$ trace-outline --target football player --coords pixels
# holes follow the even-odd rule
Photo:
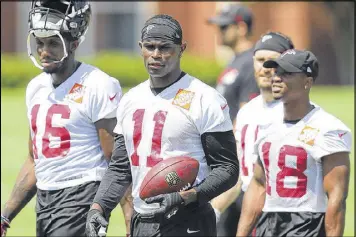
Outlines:
[[[36,236],[83,236],[85,232],[86,215],[94,198],[97,189],[107,167],[113,148],[113,129],[116,123],[116,113],[122,93],[119,82],[97,68],[75,60],[75,51],[83,40],[91,19],[91,7],[87,1],[33,1],[29,14],[28,52],[35,65],[44,71],[31,80],[26,89],[26,98],[27,114],[30,126],[29,149],[28,157],[19,174],[13,190],[2,212],[1,219],[1,235],[4,235],[11,222],[27,203],[37,194],[36,213]],[[31,38],[35,40],[36,50],[39,60],[37,61],[31,50]]]
[[[108,217],[122,197],[127,187],[132,183],[132,191],[134,211],[131,223],[131,236],[187,236],[191,235],[200,236],[216,236],[216,219],[214,211],[209,201],[213,198],[232,187],[237,181],[239,172],[236,151],[236,146],[227,104],[225,99],[214,89],[193,76],[182,71],[180,67],[180,61],[186,48],[186,43],[182,41],[183,36],[181,27],[178,21],[167,15],[155,15],[146,22],[141,32],[141,40],[139,44],[149,79],[133,88],[123,96],[118,109],[115,140],[113,155],[106,173],[97,193],[87,219],[87,235],[92,236],[97,236],[99,230],[107,225]],[[143,200],[139,196],[140,186],[145,176],[150,169],[165,158],[187,156],[196,159],[199,163],[199,171],[195,182],[189,190],[160,195]]]
[[[269,123],[271,120],[283,117],[283,105],[280,100],[274,99],[272,95],[272,77],[274,73],[273,69],[263,67],[263,63],[268,60],[278,58],[284,51],[295,48],[289,37],[277,32],[268,32],[261,37],[255,45],[253,58],[255,79],[260,89],[260,95],[250,101],[237,113],[234,131],[237,144],[237,152],[239,160],[240,173],[240,177],[239,181],[235,187],[212,200],[212,204],[218,216],[226,210],[236,200],[236,205],[241,211],[243,196],[248,186],[253,174],[253,163],[256,159],[253,153],[253,146],[258,133],[258,125]],[[237,226],[238,220],[233,225],[235,228],[233,233],[229,236],[236,235]]]
[[[254,78],[253,62],[252,57],[253,57],[254,45],[250,38],[253,28],[253,14],[249,8],[240,4],[227,4],[219,13],[218,15],[208,19],[208,23],[218,26],[221,37],[222,45],[229,47],[235,54],[233,58],[218,78],[216,89],[225,97],[228,103],[230,111],[230,116],[233,122],[234,121],[237,113],[241,107],[251,99],[255,97],[259,94],[259,89]],[[231,224],[236,222],[240,213],[236,208],[233,204],[228,210],[227,216],[222,217],[222,223],[218,225],[218,235],[229,235],[233,234],[234,230],[231,230]]]
[[[349,128],[337,118],[322,109],[311,104],[309,98],[310,89],[318,75],[318,60],[311,51],[292,50],[287,51],[276,59],[266,61],[263,66],[267,68],[273,68],[277,71],[272,83],[272,93],[274,98],[283,100],[284,115],[281,119],[259,127],[259,133],[255,146],[255,153],[258,157],[254,170],[254,174],[244,198],[242,214],[238,227],[237,236],[247,236],[257,222],[256,236],[343,236],[350,170],[349,154],[351,147],[351,133]]]

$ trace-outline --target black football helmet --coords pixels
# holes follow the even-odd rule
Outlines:
[[[59,62],[68,56],[63,39],[64,38],[70,41],[79,40],[79,44],[84,41],[86,32],[87,32],[91,16],[91,7],[88,1],[72,0],[33,0],[32,2],[28,20],[29,26],[29,32],[27,46],[29,56],[36,66],[42,69],[44,68],[38,64],[31,53],[30,40],[30,36],[33,35],[36,37],[48,37],[56,35],[59,36],[62,41],[64,48],[64,57]]]

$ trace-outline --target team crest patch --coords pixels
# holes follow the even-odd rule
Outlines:
[[[315,139],[318,133],[319,133],[319,129],[314,128],[307,126],[305,126],[302,130],[298,138],[298,140],[302,142],[311,146],[315,145],[314,144]]]
[[[72,100],[78,103],[82,103],[83,95],[84,95],[84,91],[85,87],[83,85],[76,83],[74,85],[66,96],[67,99]]]
[[[187,110],[191,109],[190,108],[191,103],[194,97],[194,94],[196,93],[187,90],[181,89],[179,89],[176,95],[173,100],[172,104],[183,108]]]
[[[178,175],[175,171],[173,171],[169,173],[165,176],[165,179],[168,185],[171,186],[175,186],[181,182],[182,181]]]

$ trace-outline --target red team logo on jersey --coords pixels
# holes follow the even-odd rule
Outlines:
[[[179,89],[176,95],[173,100],[172,104],[183,108],[187,110],[191,109],[190,108],[191,103],[194,97],[194,94],[196,93],[187,90],[181,89]]]
[[[298,140],[302,142],[311,146],[315,145],[314,144],[315,139],[318,133],[319,133],[319,129],[317,129],[307,126],[305,126],[301,132],[298,138]]]
[[[82,103],[83,95],[84,95],[84,91],[85,87],[83,85],[76,83],[74,85],[69,92],[68,96],[67,94],[66,97],[66,98],[74,101],[78,103]]]

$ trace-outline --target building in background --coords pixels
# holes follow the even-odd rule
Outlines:
[[[140,30],[143,26],[146,19],[157,11],[157,5],[153,2],[91,2],[92,8],[92,16],[90,26],[85,40],[78,50],[78,55],[83,56],[92,55],[100,51],[117,50],[129,52],[139,52],[137,41],[140,37]],[[1,48],[2,52],[15,52],[26,53],[26,42],[28,31],[28,13],[31,3],[30,1],[25,2],[16,1],[12,2],[1,2]]]
[[[322,2],[246,2],[251,8],[255,16],[252,40],[257,40],[259,36],[268,30],[279,31],[290,36],[293,40],[297,48],[303,49],[308,48],[317,55],[321,65],[319,78],[316,83],[323,84],[354,84],[354,2],[336,2],[332,3]],[[180,20],[184,33],[184,38],[188,43],[187,52],[203,57],[215,58],[220,61],[229,58],[228,51],[218,44],[218,33],[214,28],[207,25],[205,21],[225,4],[234,4],[230,2],[178,2],[161,1],[157,2],[91,2],[93,11],[92,21],[84,42],[78,50],[78,54],[83,56],[94,55],[101,51],[118,50],[127,52],[138,53],[139,48],[137,43],[140,39],[140,33],[145,21],[154,14],[159,13],[169,14]],[[27,21],[30,2],[1,2],[1,47],[2,53],[18,52],[26,54]]]

